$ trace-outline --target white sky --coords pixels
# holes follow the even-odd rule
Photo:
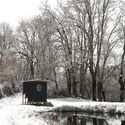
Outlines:
[[[0,0],[0,23],[5,22],[7,22],[11,24],[11,26],[16,26],[18,23],[20,19],[25,18],[29,18],[40,13],[39,8],[40,4],[44,2],[44,0]],[[49,0],[49,3],[53,6],[55,5],[56,1],[57,0]]]

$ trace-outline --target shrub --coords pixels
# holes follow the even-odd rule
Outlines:
[[[53,104],[50,102],[45,102],[44,101],[43,106],[46,106],[53,107]]]
[[[69,97],[70,97],[70,96],[67,90],[66,89],[62,89],[58,92],[58,96]]]
[[[1,88],[0,90],[0,98],[1,100],[4,96]]]
[[[89,108],[88,107],[85,111],[89,113],[94,113],[94,109]]]
[[[109,114],[115,114],[116,113],[116,109],[114,108],[109,110]]]
[[[7,96],[13,95],[14,93],[13,89],[9,86],[4,86],[3,89],[3,93]]]

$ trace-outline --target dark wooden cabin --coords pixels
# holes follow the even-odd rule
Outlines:
[[[45,102],[47,101],[47,81],[33,80],[35,81],[27,81],[23,82],[23,88],[22,103],[25,104],[32,104],[36,103]]]

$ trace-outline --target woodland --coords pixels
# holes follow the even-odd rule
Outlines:
[[[0,24],[0,87],[5,86],[9,92],[9,88],[6,86],[11,86],[14,92],[19,91],[21,86],[20,82],[28,80],[35,79],[47,80],[50,81],[49,87],[53,94],[51,94],[52,97],[63,96],[68,96],[79,97],[87,99],[91,99],[95,101],[117,101],[124,102],[125,90],[125,35],[125,2],[118,0],[67,0],[67,2],[65,3],[58,2],[58,5],[56,9],[52,9],[47,2],[43,5],[43,3],[40,7],[40,15],[37,15],[29,19],[22,19],[15,28],[9,24],[4,22]],[[0,89],[0,94],[2,98],[3,91],[4,90]]]

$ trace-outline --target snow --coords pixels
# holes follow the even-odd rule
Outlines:
[[[47,125],[47,123],[41,118],[37,117],[37,112],[40,112],[48,110],[48,108],[46,107],[40,107],[28,105],[21,105],[21,94],[19,94],[13,97],[8,97],[4,98],[1,100],[0,101],[0,121],[2,121],[2,125],[23,125],[21,124],[26,125]]]
[[[119,120],[114,120],[112,119],[107,121],[109,125],[121,125],[121,121]]]
[[[49,116],[47,111],[84,111],[89,109],[94,111],[103,110],[104,112],[108,112],[113,109],[115,109],[116,112],[120,112],[124,113],[125,111],[125,105],[124,103],[120,103],[102,102],[97,102],[87,101],[83,99],[67,98],[62,98],[48,99],[48,102],[50,102],[55,106],[53,107],[36,106],[30,105],[23,105],[21,104],[22,99],[21,94],[17,94],[17,95],[9,97],[4,98],[0,100],[0,121],[2,121],[2,125],[41,125],[50,125],[50,122],[54,124],[58,124],[53,120],[54,118],[55,117],[50,114]],[[120,119],[118,119],[113,121],[113,120],[109,118],[108,121],[111,125],[115,125],[115,123],[118,125],[121,123],[121,119],[125,119],[124,117]]]
[[[54,110],[57,111],[88,111],[88,110],[93,112],[97,112],[112,113],[120,113],[125,114],[125,103],[123,102],[124,103],[116,102],[99,102],[89,101],[89,100],[87,101],[83,99],[74,99],[70,98],[68,99],[52,99],[48,100],[53,103],[52,104],[55,106]]]

